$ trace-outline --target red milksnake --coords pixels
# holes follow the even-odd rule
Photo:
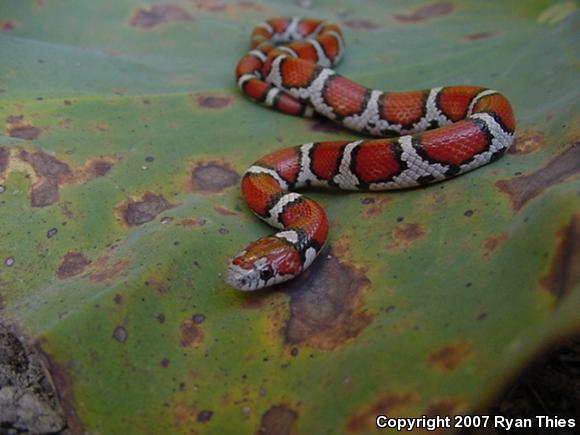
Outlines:
[[[342,57],[344,44],[340,27],[320,20],[293,18],[275,18],[261,23],[252,31],[251,50],[237,63],[236,74],[238,85],[249,98],[285,113],[302,116],[311,116],[316,112],[348,128],[374,136],[400,136],[391,138],[309,143],[276,151],[263,157],[247,170],[241,181],[242,193],[249,207],[258,217],[281,231],[255,241],[230,261],[224,279],[232,286],[241,290],[253,290],[292,279],[310,266],[327,240],[328,219],[320,204],[293,191],[307,186],[326,186],[349,190],[387,190],[418,186],[447,179],[492,162],[503,154],[512,143],[515,125],[512,109],[507,99],[496,91],[474,86],[454,86],[404,92],[384,92],[366,88],[341,76],[331,69]]]

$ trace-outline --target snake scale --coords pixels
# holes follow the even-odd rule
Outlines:
[[[251,49],[239,62],[236,69],[236,79],[240,88],[250,99],[287,114],[310,117],[317,113],[352,130],[380,138],[343,141],[308,143],[275,151],[261,158],[246,171],[241,182],[242,194],[250,209],[261,219],[280,231],[252,243],[229,262],[224,278],[233,287],[242,290],[253,290],[273,285],[294,278],[311,265],[327,240],[329,227],[327,215],[318,203],[295,191],[308,186],[322,186],[348,190],[378,191],[414,187],[448,179],[494,161],[508,149],[513,141],[515,122],[510,102],[497,91],[475,86],[450,86],[403,92],[385,92],[367,88],[338,74],[332,68],[343,58],[344,42],[341,30],[337,25],[320,20],[293,17],[270,19],[256,26],[251,35]]]

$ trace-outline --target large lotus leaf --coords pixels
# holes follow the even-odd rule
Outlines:
[[[5,125],[0,141],[0,289],[3,322],[17,329],[46,354],[72,429],[99,433],[171,433],[175,431],[213,433],[332,433],[373,431],[375,416],[447,415],[481,411],[519,370],[552,342],[580,330],[578,183],[578,15],[574,1],[485,2],[347,1],[172,0],[157,4],[135,1],[12,1],[2,1],[0,24],[0,112]],[[265,18],[280,15],[316,16],[339,22],[344,30],[348,52],[338,71],[368,86],[392,91],[455,84],[477,84],[501,90],[513,103],[518,122],[517,143],[503,159],[467,175],[426,188],[384,193],[311,192],[327,211],[332,221],[329,248],[309,271],[291,284],[250,295],[230,289],[221,279],[227,259],[252,240],[272,230],[250,214],[238,191],[239,174],[261,155],[280,147],[308,142],[358,137],[325,121],[294,118],[260,107],[241,96],[233,80],[234,65],[247,48],[251,27]]]

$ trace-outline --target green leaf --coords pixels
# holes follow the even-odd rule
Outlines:
[[[103,433],[252,433],[262,427],[264,433],[372,432],[379,412],[394,416],[447,415],[481,411],[524,366],[551,343],[580,330],[578,175],[580,150],[578,140],[577,32],[579,17],[575,1],[484,2],[354,1],[278,3],[254,0],[200,0],[153,4],[135,1],[22,2],[5,0],[0,17],[0,114],[6,125],[0,140],[0,294],[2,322],[16,327],[46,353],[72,429]],[[517,143],[504,158],[472,173],[428,188],[384,193],[310,192],[327,210],[332,223],[329,249],[302,278],[273,290],[246,295],[229,288],[221,279],[227,259],[250,241],[272,231],[250,214],[238,191],[239,174],[262,155],[283,146],[357,136],[325,122],[285,116],[249,102],[236,88],[232,69],[247,49],[251,28],[265,18],[282,15],[314,16],[340,22],[348,48],[339,72],[368,86],[392,91],[458,84],[476,84],[500,90],[511,100],[518,120]]]

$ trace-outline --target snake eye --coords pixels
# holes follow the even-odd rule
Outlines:
[[[272,267],[267,266],[267,267],[260,271],[260,279],[267,281],[273,276],[273,272],[271,268]]]

